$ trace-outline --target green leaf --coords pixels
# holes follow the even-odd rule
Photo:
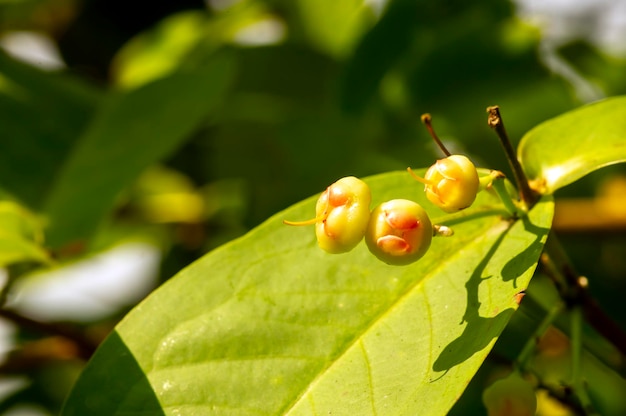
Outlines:
[[[50,261],[48,253],[42,248],[43,238],[43,234],[41,226],[35,217],[19,205],[11,201],[0,201],[0,267],[4,267],[12,264],[23,262],[29,262],[46,263]]]
[[[0,185],[32,207],[40,207],[55,177],[83,129],[90,119],[99,100],[99,91],[85,83],[62,75],[42,72],[30,66],[13,61],[0,52],[0,123],[2,134],[0,142]]]
[[[30,241],[18,237],[14,235],[6,235],[0,233],[0,266],[4,267],[8,265],[25,262],[48,263],[50,260],[48,254],[44,249]]]
[[[522,139],[518,148],[518,157],[524,168],[533,188],[543,194],[550,194],[593,171],[605,166],[626,161],[626,96],[619,96],[584,106],[549,120],[530,130]]]
[[[374,12],[371,5],[365,0],[345,0],[341,1],[329,0],[297,0],[295,4],[301,16],[301,26],[310,38],[312,43],[321,50],[336,56],[343,56],[350,51],[360,35],[365,30],[374,22]]]
[[[114,78],[118,84],[127,87],[136,87],[176,71],[184,60],[185,56],[195,47],[205,34],[204,29],[208,26],[207,12],[192,10],[182,12],[172,15],[160,22],[154,27],[134,37],[120,49],[116,55],[112,66]]]
[[[501,218],[502,207],[494,196],[484,191],[470,210],[448,217],[455,236],[435,238],[429,252],[418,262],[406,267],[385,265],[373,257],[362,243],[348,254],[330,255],[317,248],[312,227],[283,226],[282,219],[300,220],[312,217],[317,196],[306,200],[273,217],[243,237],[213,251],[171,279],[136,308],[122,321],[94,355],[66,402],[63,415],[181,414],[244,415],[444,415],[464,390],[516,308],[515,294],[527,287],[552,222],[553,201],[545,196],[524,219],[514,222]],[[392,198],[411,198],[421,203],[436,221],[443,213],[426,201],[420,186],[405,172],[394,172],[366,178],[376,204]]]
[[[149,165],[165,157],[191,135],[220,103],[228,86],[232,71],[230,60],[216,60],[212,65],[193,72],[177,73],[126,93],[113,94],[102,107],[89,127],[59,176],[46,206],[46,212],[50,218],[49,243],[54,246],[76,239],[88,237],[95,230],[101,219],[111,208],[117,195]]]
[[[414,39],[415,19],[420,12],[418,3],[410,0],[398,0],[390,3],[386,12],[373,28],[362,37],[345,69],[344,77],[341,94],[342,107],[347,111],[357,113],[363,110],[378,88],[381,81],[387,72],[400,58],[407,50]]]

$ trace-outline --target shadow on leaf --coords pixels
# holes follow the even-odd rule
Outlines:
[[[471,357],[475,353],[485,348],[491,342],[492,338],[497,336],[508,322],[514,311],[513,309],[506,309],[493,318],[476,317],[469,320],[461,336],[449,343],[439,356],[433,365],[433,370],[438,372],[442,371],[446,371],[455,366],[462,363]],[[477,334],[492,334],[492,337],[481,336],[477,336]]]
[[[96,352],[93,358],[100,365],[88,365],[80,376],[88,382],[78,382],[68,398],[61,416],[105,415],[125,414],[158,416],[165,415],[150,383],[132,353],[115,330],[108,337]]]
[[[517,279],[530,269],[534,268],[542,250],[549,228],[538,227],[531,222],[529,218],[525,217],[509,227],[500,234],[493,243],[488,251],[476,266],[470,278],[466,283],[467,297],[467,305],[461,324],[466,323],[463,333],[445,347],[433,365],[433,371],[446,371],[468,359],[476,353],[486,348],[491,341],[499,335],[508,322],[515,310],[511,308],[499,312],[496,316],[488,318],[480,315],[479,287],[482,281],[492,278],[501,279],[506,282],[513,280],[514,289],[517,287]],[[498,250],[518,253],[506,262],[499,273],[495,275],[483,276],[488,265]],[[531,243],[521,247],[516,238],[509,238],[502,248],[502,244],[512,228],[520,229],[520,222],[526,232],[536,236]],[[500,254],[494,261],[502,261]]]
[[[533,224],[528,217],[524,217],[521,221],[526,231],[536,235],[535,240],[526,248],[510,259],[506,264],[502,270],[502,277],[504,281],[508,281],[513,280],[514,287],[517,287],[517,278],[530,268],[534,268],[543,248],[543,242],[550,229],[539,227]]]
[[[433,365],[433,370],[438,372],[446,371],[470,358],[477,352],[483,349],[499,334],[506,324],[514,311],[510,309],[503,311],[493,318],[487,318],[479,316],[480,303],[478,293],[479,286],[482,281],[494,276],[481,277],[487,266],[511,228],[511,226],[499,235],[483,258],[478,264],[466,284],[467,294],[467,305],[463,320],[460,324],[467,323],[463,333],[445,347]]]

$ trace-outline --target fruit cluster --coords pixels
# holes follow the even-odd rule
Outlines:
[[[440,227],[432,224],[425,210],[416,202],[404,199],[396,199],[381,203],[370,212],[371,192],[366,183],[355,177],[343,177],[331,185],[322,193],[317,202],[315,218],[303,222],[283,221],[289,225],[302,225],[315,224],[317,241],[320,248],[330,253],[341,253],[350,251],[364,238],[371,253],[383,262],[394,265],[404,265],[412,263],[424,256],[430,246],[432,237],[439,235],[451,235],[451,231],[445,227]],[[425,192],[428,200],[446,212],[455,212],[469,207],[474,201],[479,188],[479,181],[476,168],[466,156],[452,155],[437,161],[426,173],[425,178],[418,177],[409,169],[414,178],[425,184]]]

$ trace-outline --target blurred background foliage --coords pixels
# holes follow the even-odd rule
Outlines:
[[[1,414],[54,414],[91,351],[128,309],[155,287],[204,253],[240,235],[283,208],[320,191],[337,178],[348,175],[364,176],[390,170],[429,166],[439,155],[418,118],[429,111],[440,135],[452,150],[468,154],[480,166],[509,171],[500,147],[486,123],[485,107],[499,104],[509,133],[515,142],[535,124],[592,100],[626,93],[626,49],[624,25],[606,33],[609,19],[626,15],[626,1],[570,1],[568,5],[522,1],[318,0],[215,0],[153,1],[135,8],[120,0],[0,0],[0,205],[0,261],[5,270],[2,317],[6,317]],[[556,226],[579,270],[590,278],[592,293],[624,327],[626,316],[621,304],[626,266],[624,169],[618,166],[598,172],[558,193]],[[485,371],[478,376],[453,412],[478,415]],[[530,328],[521,317],[494,352],[489,368],[515,350],[512,334]]]

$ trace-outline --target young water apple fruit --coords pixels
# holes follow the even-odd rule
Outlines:
[[[366,243],[370,251],[379,259],[386,263],[393,265],[405,265],[414,262],[422,257],[427,251],[430,246],[433,235],[433,227],[425,210],[418,203],[405,199],[394,199],[378,205],[372,212],[365,236]]]
[[[364,235],[369,220],[371,196],[370,189],[366,183],[356,177],[351,176],[340,179],[328,187],[320,196],[316,205],[316,217],[310,220],[301,222],[283,221],[286,225],[308,225],[315,224],[318,246],[326,252],[336,254],[350,251],[360,242]]]

